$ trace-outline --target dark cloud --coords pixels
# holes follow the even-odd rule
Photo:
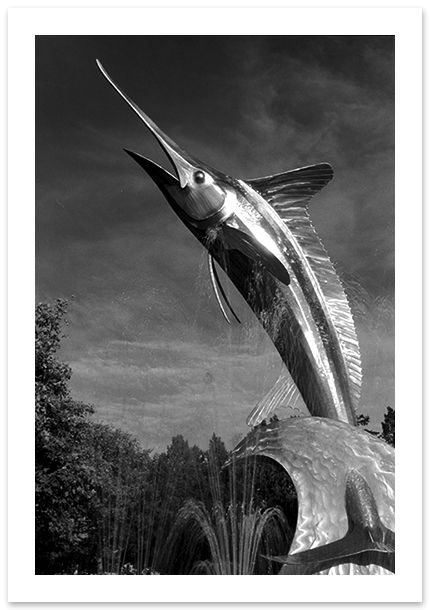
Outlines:
[[[261,176],[320,161],[329,161],[335,169],[335,178],[311,203],[311,215],[325,246],[340,270],[360,283],[360,298],[369,300],[368,319],[381,320],[381,299],[391,299],[394,293],[394,37],[375,36],[223,36],[36,36],[36,254],[37,300],[75,296],[70,312],[71,325],[62,352],[74,369],[73,390],[78,397],[98,405],[98,415],[137,433],[146,445],[162,446],[179,430],[193,442],[220,430],[227,440],[242,430],[244,419],[270,382],[263,370],[276,379],[276,355],[233,287],[229,287],[232,300],[245,322],[245,331],[225,326],[210,290],[203,249],[179,221],[153,183],[121,149],[132,148],[169,168],[168,161],[149,132],[103,78],[94,61],[98,57],[118,84],[181,146],[217,169],[241,178]],[[359,320],[365,375],[362,407],[379,421],[387,402],[393,406],[393,323],[385,323],[369,331]],[[252,352],[248,337],[259,337]]]

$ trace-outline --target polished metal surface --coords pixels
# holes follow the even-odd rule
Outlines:
[[[255,428],[232,452],[229,462],[254,456],[269,457],[282,465],[292,478],[298,497],[298,516],[296,529],[288,557],[285,558],[283,572],[293,574],[348,573],[355,568],[356,573],[389,573],[394,571],[394,534],[395,526],[394,503],[394,449],[379,439],[357,427],[324,418],[304,417],[292,418]],[[351,472],[359,483],[353,488],[354,493],[347,487]],[[320,549],[313,557],[309,550]]]

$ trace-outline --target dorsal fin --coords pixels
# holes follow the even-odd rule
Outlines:
[[[214,260],[210,253],[208,253],[208,262],[209,270],[211,281],[213,288],[218,304],[225,319],[230,325],[230,321],[222,303],[220,293],[232,314],[239,324],[241,323],[240,320],[234,311],[229,302],[222,286],[216,269]]]
[[[247,425],[253,427],[258,425],[279,407],[284,406],[293,406],[301,396],[298,389],[284,365],[277,380],[267,393],[257,404],[247,419]]]
[[[353,404],[357,407],[361,389],[361,364],[360,351],[351,310],[345,293],[335,270],[311,222],[308,211],[309,200],[330,181],[333,175],[332,167],[326,163],[315,165],[263,178],[248,181],[252,188],[258,191],[273,208],[291,231],[304,253],[317,280],[331,319],[338,334],[343,357],[349,374]]]
[[[252,188],[256,190],[277,210],[279,215],[283,217],[278,207],[282,206],[301,203],[302,205],[306,205],[312,197],[324,187],[333,178],[333,170],[330,164],[326,163],[322,163],[261,178],[253,179],[246,181]]]

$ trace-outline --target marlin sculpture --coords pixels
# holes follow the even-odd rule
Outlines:
[[[135,152],[125,150],[152,178],[180,219],[209,252],[211,274],[219,303],[222,292],[214,260],[221,266],[250,306],[275,345],[285,365],[275,385],[257,405],[246,422],[251,426],[257,425],[298,390],[311,415],[331,418],[356,425],[355,410],[360,396],[361,370],[359,347],[349,304],[337,275],[311,223],[307,207],[310,199],[333,178],[333,170],[329,164],[322,163],[262,178],[245,181],[228,176],[210,167],[184,151],[153,122],[113,81],[101,64],[96,61],[103,75],[130,106],[156,138],[173,166],[174,174]]]
[[[360,352],[350,307],[335,270],[310,221],[308,209],[309,200],[333,178],[333,169],[326,162],[261,178],[244,181],[221,173],[185,152],[152,121],[116,84],[97,59],[101,72],[152,133],[172,164],[174,174],[135,152],[124,149],[152,178],[180,219],[209,252],[210,274],[223,315],[228,319],[221,296],[231,309],[221,285],[214,261],[223,269],[249,305],[275,345],[285,365],[275,385],[258,403],[246,421],[254,429],[234,451],[231,459],[255,455],[264,455],[280,462],[292,476],[298,492],[299,516],[295,537],[288,556],[271,558],[283,564],[280,574],[384,574],[394,572],[394,450],[356,427],[356,412],[361,386]],[[268,426],[260,425],[279,406],[294,397],[295,393],[300,393],[312,417],[279,421]]]

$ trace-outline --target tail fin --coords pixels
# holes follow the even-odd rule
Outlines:
[[[295,574],[309,574],[321,571],[342,563],[362,563],[363,558],[366,562],[378,564],[394,572],[395,533],[383,525],[380,519],[375,499],[371,490],[363,476],[356,469],[351,469],[348,473],[346,482],[345,503],[349,526],[347,534],[340,540],[305,551],[287,556],[270,557],[271,560],[286,564],[288,573]]]

